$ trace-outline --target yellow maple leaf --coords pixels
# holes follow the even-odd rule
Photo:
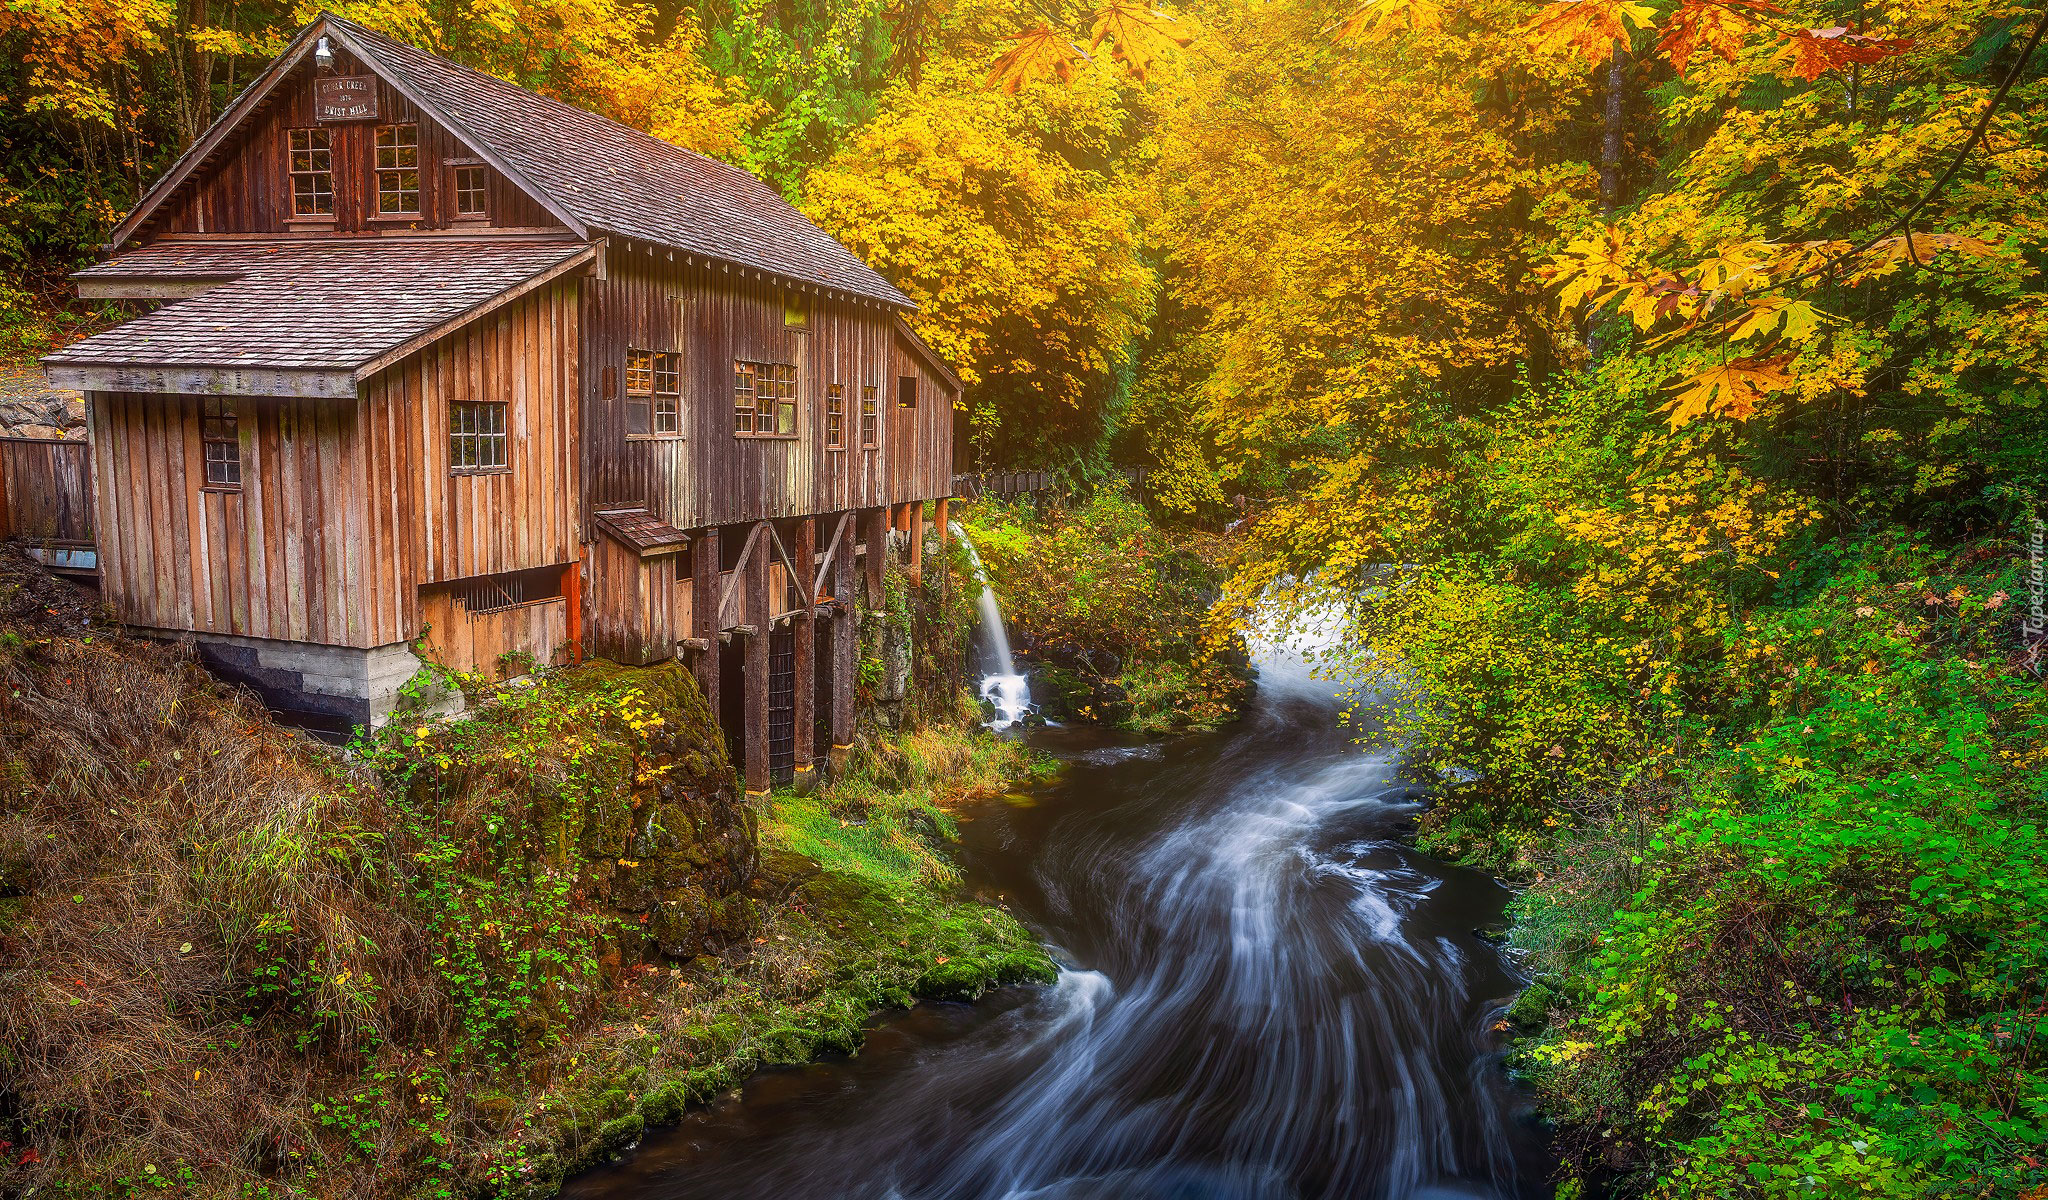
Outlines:
[[[1010,39],[1016,44],[992,65],[986,83],[1009,93],[1015,93],[1026,83],[1055,77],[1063,82],[1071,79],[1076,65],[1086,55],[1067,35],[1045,23]]]
[[[1875,242],[1863,252],[1861,265],[1847,277],[1851,284],[1888,275],[1906,265],[1924,265],[1945,251],[1969,257],[1984,257],[1997,253],[2000,246],[1975,237],[1955,234],[1915,234],[1893,235]]]
[[[1749,419],[1764,395],[1789,388],[1794,380],[1783,369],[1790,358],[1774,359],[1744,358],[1721,364],[1685,381],[1667,409],[1669,425],[1675,430],[1705,415],[1723,416],[1737,421]]]
[[[1334,28],[1331,35],[1335,40],[1379,41],[1400,32],[1423,32],[1441,28],[1442,7],[1433,0],[1369,0]]]
[[[1521,32],[1532,50],[1543,55],[1577,55],[1596,65],[1608,61],[1617,41],[1626,39],[1628,22],[1639,28],[1650,28],[1655,13],[1649,6],[1622,0],[1553,0],[1521,27]]]
[[[1134,78],[1142,80],[1159,57],[1174,48],[1188,46],[1194,39],[1188,28],[1165,13],[1142,4],[1112,3],[1095,12],[1091,30],[1091,48],[1099,47],[1106,41],[1111,44],[1113,59],[1122,63]]]

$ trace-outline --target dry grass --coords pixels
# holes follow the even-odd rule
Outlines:
[[[419,969],[419,937],[383,898],[388,874],[379,830],[354,825],[378,810],[344,798],[363,789],[328,751],[274,725],[256,702],[222,687],[176,648],[130,642],[101,629],[73,638],[82,606],[7,550],[0,552],[0,604],[12,619],[0,640],[0,775],[9,801],[0,819],[0,857],[14,901],[0,944],[0,1036],[18,1121],[33,1130],[38,1155],[9,1155],[0,1188],[12,1191],[75,1160],[114,1175],[177,1162],[261,1173],[310,1150],[308,1060],[298,1049],[317,1047],[327,1062],[342,1066],[393,1034],[430,1037],[448,1016]]]

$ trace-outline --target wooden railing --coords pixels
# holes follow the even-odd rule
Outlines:
[[[992,496],[1009,499],[1050,490],[1055,486],[1054,474],[1046,471],[993,471],[957,474],[954,478],[954,496],[969,500]]]
[[[41,542],[90,544],[94,541],[93,522],[94,503],[88,442],[69,440],[0,437],[0,537],[18,537]]]

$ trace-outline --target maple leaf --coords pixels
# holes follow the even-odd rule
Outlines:
[[[1768,0],[1685,0],[1666,22],[1657,50],[1670,60],[1680,75],[1684,75],[1693,56],[1702,50],[1715,54],[1732,63],[1755,25],[1749,14],[1777,14],[1784,10]]]
[[[1911,38],[1890,39],[1855,33],[1841,26],[1826,28],[1811,28],[1793,32],[1782,54],[1790,61],[1792,71],[1810,82],[1830,71],[1854,64],[1872,64],[1904,52],[1914,44]]]
[[[1331,35],[1334,40],[1378,41],[1400,32],[1424,32],[1440,28],[1442,7],[1433,0],[1368,0],[1334,29]]]
[[[1085,53],[1065,34],[1045,23],[1010,39],[1016,44],[993,64],[986,80],[987,85],[1000,87],[1004,92],[1015,93],[1027,82],[1052,78],[1065,82],[1071,80],[1077,62],[1085,57]]]
[[[1674,431],[1702,416],[1710,414],[1740,421],[1753,415],[1759,400],[1764,396],[1791,386],[1793,379],[1783,371],[1791,356],[1782,356],[1772,359],[1750,357],[1727,362],[1684,381],[1678,394],[1667,407],[1669,425]]]
[[[1808,341],[1830,318],[1805,300],[1792,300],[1775,296],[1744,300],[1750,310],[1728,336],[1730,341],[1739,341],[1781,329],[1784,339],[1796,342]]]
[[[1848,275],[1848,282],[1853,284],[1889,275],[1908,264],[1926,264],[1943,251],[1973,257],[1983,257],[1997,253],[2000,246],[1971,236],[1955,234],[1902,234],[1881,239],[1864,250],[1860,266]]]
[[[1099,47],[1106,41],[1111,42],[1113,59],[1122,63],[1132,77],[1142,81],[1150,68],[1160,56],[1177,47],[1185,47],[1193,41],[1193,33],[1167,14],[1140,4],[1111,3],[1096,12],[1091,29],[1091,48]]]
[[[1654,12],[1649,6],[1622,0],[1554,0],[1521,27],[1521,32],[1532,50],[1540,54],[1568,55],[1576,54],[1596,65],[1607,61],[1616,42],[1627,37],[1626,23],[1633,22],[1638,29],[1651,27]]]

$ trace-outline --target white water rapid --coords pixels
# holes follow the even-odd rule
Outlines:
[[[1480,931],[1498,927],[1509,893],[1489,876],[1430,859],[1406,840],[1429,783],[1406,769],[1400,750],[1362,751],[1336,684],[1313,670],[1350,636],[1336,611],[1262,629],[1252,640],[1261,689],[1241,721],[1212,732],[1145,740],[1097,728],[1031,728],[1025,736],[1065,761],[1058,776],[962,810],[958,852],[964,886],[1021,917],[1065,964],[1056,984],[1002,989],[973,1004],[927,1003],[877,1022],[857,1055],[764,1074],[648,1142],[631,1163],[572,1183],[566,1200],[1538,1200],[1551,1196],[1550,1159],[1499,1064],[1501,1008],[1518,985],[1509,964]]]

